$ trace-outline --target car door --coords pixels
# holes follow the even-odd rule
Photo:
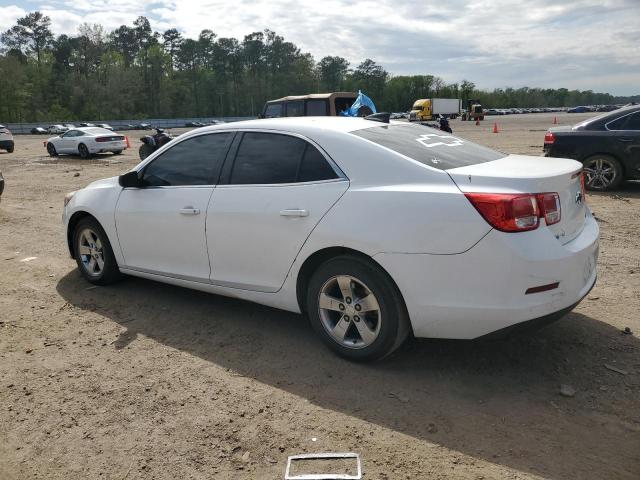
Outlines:
[[[210,268],[205,235],[205,222],[208,204],[226,154],[233,138],[234,132],[221,132],[193,136],[178,142],[141,168],[142,188],[126,188],[122,190],[117,203],[115,215],[118,239],[127,267],[135,270],[209,283]]]
[[[301,137],[278,133],[253,131],[238,134],[218,186],[214,190],[208,209],[206,227],[209,256],[212,267],[211,280],[214,284],[264,292],[275,292],[281,287],[296,256],[317,223],[348,188],[349,182],[341,171],[318,147]]]
[[[60,136],[58,140],[54,144],[58,153],[77,153],[77,137],[84,132],[77,130],[69,130]]]
[[[612,152],[622,161],[627,172],[637,172],[640,165],[640,111],[625,115],[606,124],[606,128],[611,131],[609,136],[611,143]],[[633,179],[637,175],[627,175]]]

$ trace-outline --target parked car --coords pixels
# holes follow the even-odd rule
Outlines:
[[[591,190],[607,191],[617,188],[626,179],[640,179],[640,106],[630,106],[594,117],[572,126],[553,127],[546,132],[544,139],[544,155],[552,157],[572,158],[582,162],[584,166],[586,187]]]
[[[15,147],[14,140],[13,136],[10,130],[3,125],[0,125],[0,149],[5,150],[9,153],[13,152]]]
[[[586,107],[584,106],[576,106],[578,107],[569,108],[567,111],[567,113],[583,113],[591,111]]]
[[[204,126],[204,124],[198,121],[190,121],[192,122],[187,122],[184,127],[188,127],[193,128],[193,127],[198,128]]]
[[[47,129],[47,133],[52,134],[60,134],[65,132],[69,129],[68,128],[61,124],[56,124],[54,125],[50,125]]]
[[[44,144],[50,156],[56,156],[60,154],[70,154],[79,155],[83,158],[89,158],[92,154],[110,152],[115,154],[119,154],[127,148],[125,137],[103,128],[97,127],[80,127],[68,131],[61,135],[49,138]]]
[[[96,125],[92,123],[79,123],[79,127],[96,127]]]
[[[138,130],[149,130],[153,128],[150,124],[146,123],[139,123],[135,125],[134,124],[133,129]]]
[[[48,133],[46,129],[41,127],[35,127],[30,130],[31,134],[46,134]]]
[[[395,350],[408,336],[470,339],[518,326],[549,322],[571,310],[595,285],[599,227],[584,202],[574,200],[581,194],[581,164],[573,160],[507,155],[424,126],[405,122],[384,123],[360,118],[298,118],[247,121],[192,130],[164,146],[126,174],[98,181],[65,197],[63,219],[69,250],[85,280],[103,286],[127,274],[247,300],[295,312],[305,312],[322,340],[337,353],[353,360],[376,360]]]
[[[349,108],[355,101],[359,94],[352,92],[335,92],[331,93],[314,94],[298,96],[289,96],[274,100],[266,101],[261,118],[292,117],[303,116],[338,116],[339,113]],[[371,109],[366,106],[362,106],[363,115],[372,113]]]
[[[103,128],[112,131],[114,131],[114,128],[108,124],[102,123],[103,124],[98,124],[97,127]]]
[[[73,124],[67,123],[68,124],[64,124],[64,126],[68,129],[72,129],[77,127]]]

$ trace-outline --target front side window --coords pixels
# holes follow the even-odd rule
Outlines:
[[[299,138],[287,135],[257,132],[246,132],[243,137],[237,153],[230,179],[230,184],[280,184],[326,180],[338,177],[331,166],[320,152],[314,146]]]
[[[265,111],[264,116],[266,118],[282,117],[282,109],[283,105],[280,103],[274,103],[272,104],[268,104]]]
[[[145,167],[143,177],[144,186],[178,186],[211,185],[216,183],[222,164],[234,135],[232,132],[208,134],[190,138],[174,145]]]
[[[287,107],[286,116],[289,117],[296,117],[304,115],[304,101],[292,101],[287,103]]]

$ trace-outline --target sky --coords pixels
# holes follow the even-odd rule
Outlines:
[[[373,59],[394,75],[417,74],[434,74],[451,83],[467,79],[484,89],[523,86],[591,90],[619,95],[640,94],[640,0],[375,0],[369,1],[325,0],[0,0],[0,31],[5,31],[27,12],[39,10],[51,18],[54,34],[76,33],[78,25],[85,23],[101,23],[108,32],[122,24],[130,25],[140,15],[146,16],[156,31],[176,28],[189,37],[196,37],[202,29],[210,29],[220,36],[242,39],[247,34],[269,28],[319,59],[329,54],[346,57],[354,67],[365,58]]]

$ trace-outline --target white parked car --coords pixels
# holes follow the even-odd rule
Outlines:
[[[13,135],[9,129],[3,125],[0,125],[0,149],[6,150],[9,153],[13,153],[15,147]]]
[[[98,127],[79,127],[68,131],[58,136],[49,138],[45,143],[46,149],[50,156],[56,156],[59,154],[70,154],[79,155],[83,158],[87,158],[94,154],[98,153],[111,152],[115,154],[120,154],[123,150],[127,148],[125,136],[113,132],[109,130]]]
[[[60,124],[55,124],[57,125],[51,125],[47,127],[47,132],[51,134],[60,134],[65,132],[69,130],[69,128],[65,126]]]
[[[294,312],[306,312],[321,338],[339,354],[355,360],[373,360],[389,354],[408,336],[471,339],[519,325],[548,322],[570,311],[595,285],[599,227],[584,202],[580,165],[577,161],[503,154],[425,126],[401,122],[383,123],[359,118],[299,117],[248,121],[201,128],[179,136],[123,176],[101,180],[66,196],[63,217],[69,248],[83,276],[92,284],[108,284],[127,274],[251,301]]]

